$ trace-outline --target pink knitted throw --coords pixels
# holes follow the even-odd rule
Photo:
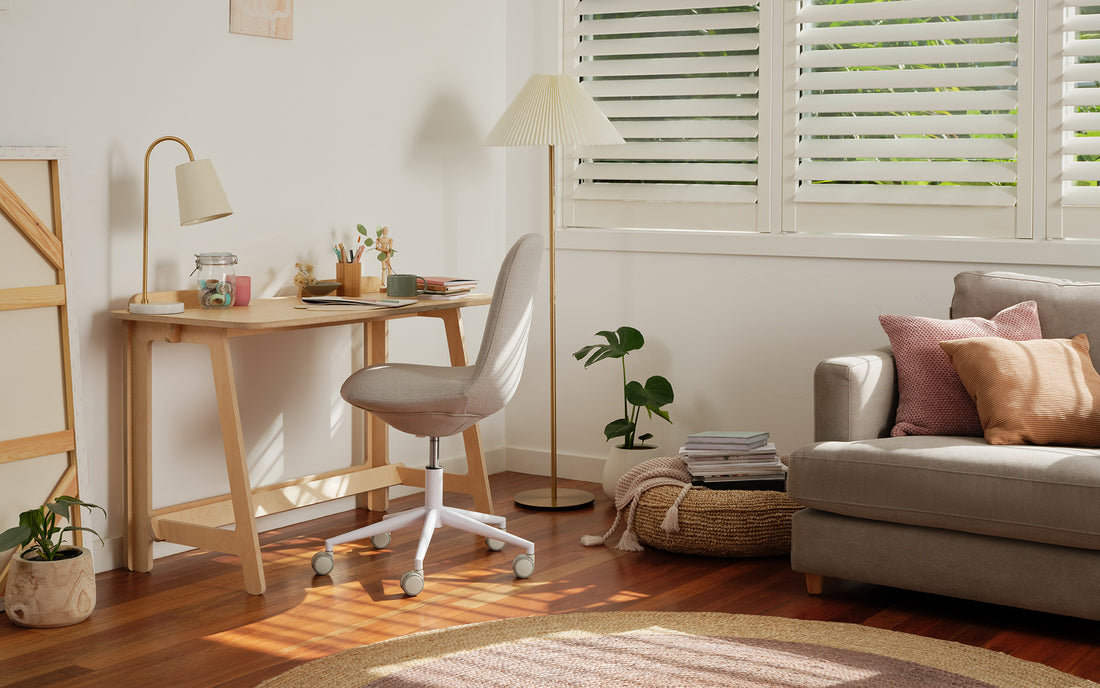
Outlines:
[[[627,514],[624,532],[616,546],[617,549],[627,551],[640,551],[644,550],[634,531],[634,520],[636,508],[641,495],[650,488],[662,485],[673,485],[682,487],[681,492],[669,509],[662,523],[662,528],[668,532],[678,532],[678,507],[691,488],[691,476],[683,460],[677,457],[652,459],[636,466],[621,477],[616,486],[615,504],[616,512],[615,519],[608,531],[602,537],[586,535],[581,537],[581,544],[585,546],[604,544],[614,533],[620,524],[625,509]]]

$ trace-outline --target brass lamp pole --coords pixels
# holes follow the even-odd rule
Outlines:
[[[556,342],[556,294],[555,145],[596,145],[625,143],[622,137],[592,99],[573,78],[566,75],[536,75],[531,77],[486,138],[485,145],[504,146],[548,145],[549,286],[550,362],[550,487],[520,492],[513,498],[517,505],[534,509],[555,510],[577,508],[591,504],[595,497],[589,492],[573,489],[559,489],[557,485]]]

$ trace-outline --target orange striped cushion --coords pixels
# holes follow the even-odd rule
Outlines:
[[[1041,339],[1026,341],[1015,341],[994,337],[982,337],[940,342],[969,394],[974,399],[986,440],[991,444],[1049,444],[1092,447],[1100,446],[1100,377],[1089,358],[1089,343],[1086,335],[1081,334],[1071,339]]]

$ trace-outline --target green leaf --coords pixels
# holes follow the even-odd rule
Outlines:
[[[32,531],[28,528],[21,526],[18,526],[8,529],[0,533],[0,551],[5,551],[14,547],[22,545],[24,546],[30,543],[32,539]]]
[[[625,387],[625,395],[627,400],[631,405],[636,406],[645,407],[650,405],[651,398],[647,390],[638,381],[631,381]]]
[[[603,336],[608,342],[610,346],[615,347],[619,347],[619,341],[618,336],[614,333],[607,330],[596,332],[597,336]]]
[[[651,399],[653,407],[661,407],[674,401],[674,393],[671,385],[665,377],[661,376],[652,376],[646,381],[645,388]]]
[[[651,408],[653,409],[647,409],[650,413],[651,418],[654,413],[659,416],[668,422],[672,423],[669,412],[661,409]]]
[[[79,531],[84,531],[89,532],[96,536],[99,540],[101,544],[104,544],[103,540],[96,531],[90,528],[77,526],[66,526],[62,532]]]
[[[382,236],[383,232],[383,227],[380,225],[376,227],[376,237],[380,238]]]
[[[59,499],[46,505],[49,510],[55,514],[66,520],[70,520],[70,504],[62,500],[62,498],[57,498]]]
[[[384,262],[386,259],[386,254],[382,252],[379,252],[376,256],[377,260],[380,262]]]
[[[580,360],[587,356],[589,352],[600,347],[600,345],[594,345],[588,345],[584,347],[573,353],[573,355],[576,360]]]
[[[607,424],[604,429],[606,440],[610,440],[616,437],[624,437],[632,433],[635,428],[635,424],[626,418],[622,418],[613,421]]]
[[[626,326],[621,326],[617,331],[621,347],[624,355],[629,352],[640,349],[644,346],[644,337],[637,329]]]
[[[609,358],[621,358],[623,354],[620,353],[614,348],[603,345],[598,351],[593,354],[585,364],[586,368],[599,361]]]
[[[368,236],[368,231],[365,227],[365,226],[361,224],[357,224],[357,229],[358,233],[364,236]]]
[[[647,440],[653,437],[652,433],[646,433],[641,435],[636,438],[638,443],[643,443]]]
[[[368,237],[364,241],[365,246],[369,247],[373,246],[374,240]]]

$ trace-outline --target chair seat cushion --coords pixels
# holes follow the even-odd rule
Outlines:
[[[1024,445],[990,445],[980,438],[935,436],[906,436],[851,442],[823,442],[799,449],[792,455],[787,492],[798,503],[818,509],[849,516],[1100,550],[1100,450],[1080,448]]]
[[[382,364],[365,368],[349,376],[341,388],[341,395],[348,403],[372,413],[399,430],[412,434],[443,437],[460,432],[480,420],[481,416],[469,412],[470,399],[467,393],[475,371],[473,366],[456,367],[409,364]]]

